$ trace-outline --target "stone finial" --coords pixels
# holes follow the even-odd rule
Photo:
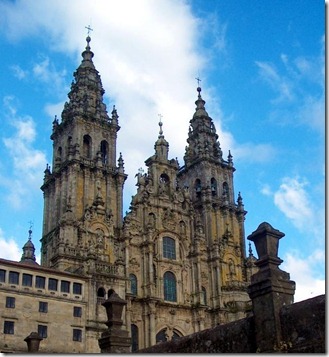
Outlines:
[[[295,288],[295,282],[290,280],[290,274],[282,270],[277,267],[283,262],[278,256],[279,241],[285,234],[274,228],[269,223],[263,222],[247,239],[253,241],[255,245],[259,259],[254,264],[260,268],[258,272],[251,276],[251,283],[248,289],[248,293],[252,301],[254,319],[256,334],[256,342],[259,352],[269,352],[273,351],[279,346],[282,341],[282,337],[280,317],[280,311],[283,306],[292,304]]]
[[[106,301],[102,303],[106,310],[108,320],[106,324],[109,328],[113,326],[121,326],[123,323],[122,319],[122,315],[123,309],[127,302],[121,298],[119,296],[117,293],[113,292],[110,296]]]
[[[98,340],[101,353],[127,353],[131,351],[131,338],[130,338],[127,330],[123,329],[123,324],[122,315],[123,309],[127,302],[118,296],[118,294],[113,290],[109,297],[106,301],[102,303],[106,310],[108,321],[104,323],[108,326],[108,329],[102,333],[101,338]]]
[[[273,264],[277,266],[281,264],[282,260],[278,256],[279,239],[285,236],[285,234],[274,228],[267,222],[262,222],[258,227],[252,234],[247,237],[247,239],[254,242],[258,256],[258,260],[256,264],[260,267],[266,266],[270,263],[273,268]]]
[[[30,353],[35,353],[39,351],[40,342],[44,339],[43,338],[39,336],[40,335],[36,332],[31,332],[29,336],[27,336],[24,340],[27,344],[29,354]]]

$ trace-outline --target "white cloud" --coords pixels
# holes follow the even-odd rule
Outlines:
[[[255,61],[256,65],[258,66],[259,72],[260,77],[268,83],[274,91],[278,93],[278,97],[277,97],[272,101],[275,105],[283,101],[290,101],[294,99],[293,85],[291,81],[287,78],[279,74],[277,70],[273,64],[265,62],[259,61]]]
[[[312,254],[306,257],[301,257],[299,252],[295,251],[286,253],[284,260],[280,268],[290,273],[290,279],[296,282],[296,290],[294,300],[296,302],[317,296],[325,293],[325,281],[324,277],[317,273],[316,269],[317,265],[324,266],[325,260],[325,256],[324,251],[319,250],[315,250]]]
[[[322,38],[320,42],[319,55],[310,57],[302,56],[294,58],[290,58],[285,54],[281,54],[281,60],[285,68],[280,70],[274,64],[262,61],[256,61],[260,78],[266,82],[278,96],[272,100],[273,110],[270,116],[275,123],[285,123],[291,125],[306,125],[316,130],[320,133],[324,133],[325,112],[324,99],[325,101],[324,88],[325,79],[324,60],[324,39]],[[293,102],[294,107],[290,106]]]
[[[325,105],[324,94],[318,97],[312,96],[305,96],[304,102],[296,116],[301,123],[311,126],[319,132],[324,134],[325,120]]]
[[[42,56],[39,61],[33,65],[32,72],[36,79],[47,84],[47,88],[52,91],[52,94],[54,94],[53,92],[55,89],[57,93],[62,96],[63,94],[63,88],[65,88],[65,82],[64,82],[66,74],[66,70],[57,70],[55,65],[50,61],[49,57]]]
[[[247,143],[243,143],[245,144],[240,144],[235,147],[234,151],[235,157],[246,162],[254,162],[263,163],[271,161],[275,157],[276,153],[276,149],[270,144],[261,144]]]
[[[302,181],[298,178],[284,177],[278,190],[274,194],[274,203],[287,218],[291,220],[294,225],[300,230],[302,230],[314,224],[314,219],[310,201],[307,192],[308,191],[304,188],[308,185],[306,181]]]
[[[4,146],[8,149],[8,154],[11,158],[14,167],[6,168],[10,174],[6,175],[2,174],[0,178],[0,184],[6,187],[7,191],[6,199],[14,208],[18,209],[26,205],[33,192],[39,189],[40,183],[42,179],[42,173],[46,164],[45,154],[39,150],[35,149],[33,146],[36,139],[36,131],[35,124],[32,118],[28,116],[22,117],[18,116],[11,99],[6,101],[9,107],[9,118],[10,122],[15,129],[12,135],[3,139]]]
[[[24,70],[18,65],[12,65],[11,68],[13,72],[15,77],[21,80],[26,78],[28,75],[28,71]]]
[[[1,258],[10,260],[19,261],[21,258],[22,252],[15,241],[14,238],[6,238],[2,229],[0,227],[0,244]]]
[[[263,195],[268,196],[272,196],[273,194],[272,189],[271,191],[270,185],[266,184],[264,184],[261,189],[260,191]]]

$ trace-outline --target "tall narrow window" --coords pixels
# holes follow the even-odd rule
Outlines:
[[[73,316],[76,317],[81,317],[82,315],[82,308],[78,306],[74,306],[73,309]]]
[[[156,287],[157,285],[157,272],[155,264],[153,264],[153,281],[155,285]]]
[[[81,342],[82,340],[82,330],[80,329],[73,329],[73,341],[76,341]]]
[[[10,271],[9,274],[9,282],[10,284],[14,284],[18,285],[19,283],[19,273]]]
[[[27,286],[31,287],[32,285],[32,275],[28,274],[23,274],[22,284],[23,286]]]
[[[105,289],[102,287],[100,287],[97,292],[97,296],[103,298],[105,298]]]
[[[171,272],[166,272],[164,275],[164,300],[169,301],[176,302],[177,300],[176,284],[176,280],[175,275]]]
[[[61,161],[62,157],[62,147],[59,147],[57,151],[57,156]]]
[[[15,298],[13,297],[6,297],[6,308],[15,308]]]
[[[92,145],[92,141],[90,136],[88,135],[84,135],[83,140],[83,154],[86,158],[90,159],[92,156],[91,149]]]
[[[157,333],[156,338],[156,343],[162,342],[166,342],[167,340],[166,329],[165,329],[161,330],[161,331]]]
[[[82,294],[82,284],[74,282],[73,285],[73,294],[80,295]]]
[[[201,304],[203,305],[207,305],[207,297],[206,290],[203,286],[202,288],[201,293]]]
[[[68,293],[70,292],[70,282],[66,281],[61,281],[61,292]]]
[[[39,336],[43,338],[47,338],[47,326],[45,325],[38,325],[38,332]]]
[[[49,278],[48,283],[48,289],[50,290],[57,291],[58,287],[58,281],[57,279]]]
[[[46,313],[48,312],[48,302],[46,302],[40,301],[39,304],[39,312]]]
[[[35,285],[35,287],[41,289],[45,289],[45,278],[46,277],[36,276]]]
[[[109,148],[108,150],[108,145],[107,141],[103,140],[100,145],[100,149],[101,153],[102,162],[104,165],[108,163],[108,154]]]
[[[200,179],[196,179],[195,184],[195,188],[196,196],[199,197],[201,196],[201,181]]]
[[[6,276],[6,270],[0,269],[0,282],[5,282]]]
[[[212,178],[211,181],[211,190],[212,196],[216,196],[217,194],[217,182],[215,178]]]
[[[132,351],[130,352],[134,352],[138,351],[139,347],[138,334],[138,327],[134,324],[132,324],[131,327],[131,331],[132,347]]]
[[[4,321],[4,334],[14,334],[14,322],[12,321]]]
[[[229,197],[229,187],[227,182],[224,182],[223,185],[223,195],[225,195],[228,199]]]
[[[131,287],[131,294],[136,295],[137,295],[137,278],[134,274],[130,274],[129,276]]]
[[[169,237],[164,237],[163,240],[163,257],[165,258],[172,259],[176,259],[176,253],[175,244],[175,240]]]

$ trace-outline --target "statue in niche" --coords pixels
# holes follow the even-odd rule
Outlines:
[[[184,221],[180,221],[180,233],[183,235],[187,234],[186,233],[186,226]]]
[[[148,229],[154,229],[155,227],[155,223],[156,219],[154,214],[152,213],[150,213],[149,216],[148,223],[147,225]]]
[[[231,278],[235,275],[236,275],[235,266],[235,265],[232,259],[230,259],[228,265],[229,263],[229,274]]]
[[[99,248],[104,246],[104,232],[100,229],[98,228],[96,231],[96,235],[97,247],[99,247]]]

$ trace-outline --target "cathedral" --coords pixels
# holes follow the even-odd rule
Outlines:
[[[109,115],[103,100],[104,91],[99,73],[95,68],[88,34],[86,47],[82,54],[82,62],[74,73],[74,79],[60,118],[55,117],[52,128],[53,156],[51,167],[47,165],[41,189],[44,196],[43,231],[41,241],[41,265],[35,261],[34,246],[31,239],[31,230],[20,262],[0,259],[1,352],[26,352],[25,338],[34,330],[42,337],[40,353],[100,353],[98,340],[106,327],[106,312],[102,304],[114,291],[127,302],[123,316],[124,326],[132,340],[131,352],[149,346],[243,318],[249,314],[251,306],[247,290],[251,276],[256,270],[251,249],[246,253],[244,223],[246,213],[241,195],[234,192],[234,166],[231,153],[224,157],[212,118],[208,115],[199,86],[196,93],[195,110],[192,106],[183,166],[169,156],[169,144],[165,139],[161,119],[155,138],[154,150],[145,161],[147,172],[136,173],[137,190],[130,203],[129,211],[123,217],[123,194],[126,177],[122,153],[117,153],[117,137],[120,129],[119,118],[115,105]]]

